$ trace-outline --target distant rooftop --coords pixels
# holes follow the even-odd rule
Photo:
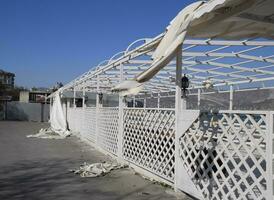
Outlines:
[[[5,71],[1,69],[0,70],[0,74],[7,74],[5,75],[15,76],[15,74],[10,72]]]

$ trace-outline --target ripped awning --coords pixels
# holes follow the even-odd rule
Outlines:
[[[268,86],[266,84],[249,84],[252,83],[259,83],[273,80],[274,44],[272,40],[274,36],[274,2],[271,0],[263,0],[259,1],[251,0],[214,0],[205,2],[199,1],[192,4],[183,9],[172,21],[164,33],[152,39],[146,38],[137,42],[145,42],[133,49],[128,48],[116,57],[111,57],[111,59],[98,65],[69,83],[61,89],[66,90],[71,89],[80,90],[85,87],[87,91],[104,92],[109,93],[112,91],[126,91],[130,89],[138,88],[137,92],[143,92],[147,93],[169,91],[174,91],[174,85],[175,67],[174,54],[177,48],[182,44],[183,58],[183,72],[189,76],[191,81],[191,88],[202,88],[204,81],[211,80],[215,87],[220,87],[230,85],[241,85],[248,84],[255,88]]]

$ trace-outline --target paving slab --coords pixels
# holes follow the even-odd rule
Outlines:
[[[63,140],[56,140],[33,138],[26,138],[26,135],[35,134],[41,128],[48,127],[48,123],[20,122],[1,122],[0,123],[0,200],[18,199],[31,200],[54,200],[58,199],[79,200],[85,199],[98,200],[123,200],[127,199],[134,200],[146,200],[164,200],[168,199],[173,200],[177,199],[190,200],[190,197],[173,193],[172,189],[168,188],[145,179],[130,169],[124,169],[116,170],[102,177],[92,178],[82,178],[78,175],[73,174],[68,170],[77,168],[84,162],[92,163],[97,162],[110,161],[111,158],[99,152],[90,146],[75,137],[70,137]]]

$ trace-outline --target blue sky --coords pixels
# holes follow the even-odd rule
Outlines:
[[[182,8],[194,1],[186,0],[170,0],[166,1],[152,0],[0,0],[0,69],[16,73],[16,85],[31,87],[34,86],[50,86],[54,84],[58,81],[65,83],[96,65],[101,61],[126,48],[128,44],[137,39],[145,37],[153,37],[162,32],[168,24]]]

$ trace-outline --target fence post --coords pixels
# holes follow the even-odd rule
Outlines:
[[[157,97],[157,107],[159,110],[160,106],[160,92],[159,90]]]
[[[174,190],[177,191],[178,191],[178,179],[177,179],[179,171],[178,169],[179,163],[179,139],[180,121],[181,117],[180,116],[182,112],[182,98],[181,100],[182,93],[181,89],[182,69],[182,45],[180,45],[177,50],[176,61],[176,83],[175,104],[175,118],[176,116],[175,125],[175,171]]]
[[[198,102],[197,103],[198,109],[200,109],[201,99],[201,90],[199,87],[197,97],[198,101],[197,99]]]
[[[143,108],[146,108],[146,104],[147,100],[146,102],[146,97],[144,97],[144,103]]]
[[[86,106],[85,101],[86,89],[87,88],[83,87],[83,91],[82,100],[82,106],[83,110],[84,110]]]
[[[274,198],[274,192],[273,183],[274,179],[273,164],[273,142],[273,136],[274,132],[273,123],[274,123],[273,118],[274,112],[268,112],[267,122],[268,124],[268,130],[266,138],[266,143],[267,145],[266,150],[267,170],[266,168],[267,182],[267,200],[273,200]]]
[[[79,111],[80,116],[79,117],[81,121],[80,120],[79,126],[80,124],[79,130],[81,137],[85,135],[85,128],[84,128],[86,124],[85,125],[86,118],[85,114],[86,116],[85,110],[86,106],[85,103],[86,87],[84,87],[86,86],[82,87],[82,109],[80,110]]]
[[[124,118],[123,120],[124,112],[124,97],[120,95],[119,96],[119,112],[118,117],[119,115],[118,126],[118,150],[117,154],[118,158],[119,161],[123,161],[123,126]],[[123,66],[121,63],[120,68],[120,81],[121,83],[124,79],[123,74]]]
[[[100,120],[99,122],[100,109],[102,106],[102,104],[101,104],[99,96],[100,92],[100,77],[101,76],[97,75],[97,87],[96,102],[96,130],[95,128],[96,132],[96,144],[99,148],[100,144],[99,146],[99,126]]]
[[[230,85],[230,90],[229,103],[229,110],[233,110],[233,91],[234,93],[233,89],[233,85]]]
[[[73,106],[75,110],[76,107],[76,90],[74,86],[73,91]]]

